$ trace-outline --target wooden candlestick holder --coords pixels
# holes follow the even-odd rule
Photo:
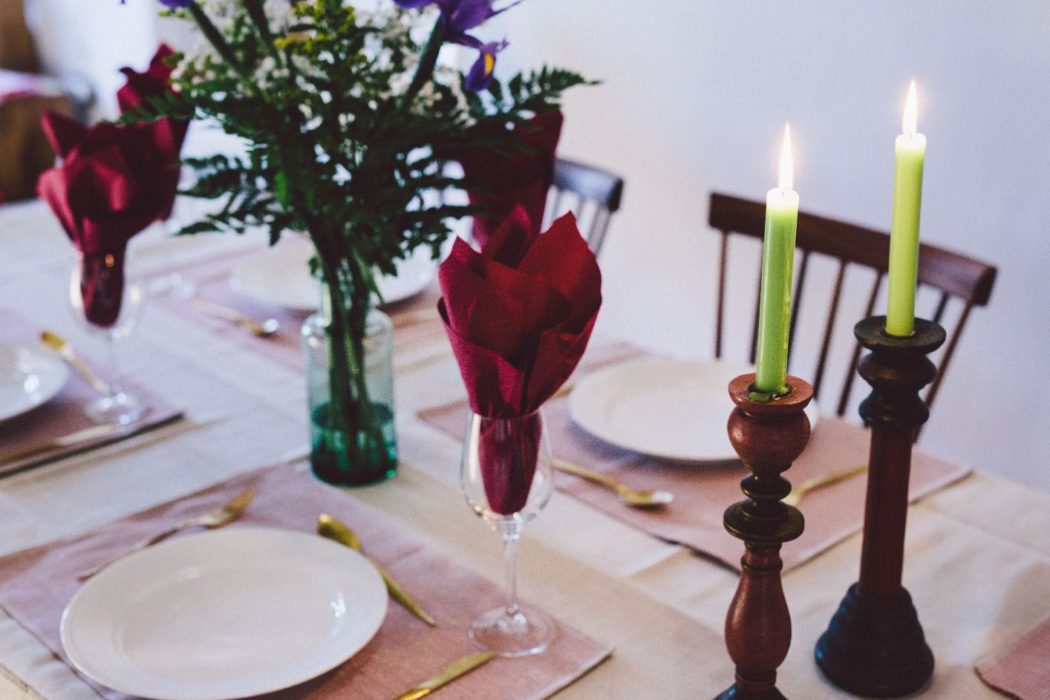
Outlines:
[[[776,689],[776,671],[787,655],[791,637],[791,621],[782,586],[780,549],[783,543],[797,538],[804,530],[804,519],[798,510],[780,501],[791,492],[790,483],[781,476],[806,447],[810,433],[810,425],[804,409],[813,397],[812,387],[800,379],[788,377],[789,393],[766,402],[752,400],[750,394],[755,374],[738,376],[729,383],[729,393],[736,407],[728,421],[728,433],[734,449],[752,474],[740,483],[747,500],[731,505],[725,512],[724,523],[727,531],[745,543],[740,582],[727,613],[725,628],[726,646],[736,668],[734,685],[718,696],[718,700],[775,700],[785,697]]]
[[[848,692],[867,697],[887,698],[908,695],[923,687],[932,676],[934,661],[910,596],[901,583],[912,445],[918,429],[927,420],[930,413],[918,393],[936,377],[936,368],[927,356],[945,342],[945,329],[933,322],[916,319],[913,335],[899,338],[885,333],[885,316],[868,318],[855,325],[855,335],[863,346],[872,351],[858,363],[858,372],[874,389],[860,407],[860,414],[871,429],[868,477],[859,581],[850,588],[815,649],[816,662],[829,681]]]

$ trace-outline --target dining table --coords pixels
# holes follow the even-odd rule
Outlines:
[[[147,297],[138,327],[118,345],[123,371],[138,385],[182,410],[184,418],[145,433],[0,478],[0,556],[73,536],[271,464],[292,462],[309,478],[306,386],[302,369],[242,342],[235,329],[217,334],[212,321]],[[521,595],[612,650],[608,658],[556,694],[560,698],[710,698],[733,684],[733,667],[722,639],[725,616],[740,576],[731,565],[653,535],[563,492],[556,492],[547,507],[525,529],[518,566]],[[975,662],[1021,635],[1050,611],[1050,494],[992,475],[975,463],[966,475],[924,496],[909,507],[904,576],[937,663],[924,697],[970,699],[1002,697],[976,676]],[[420,412],[464,398],[464,386],[437,313],[395,342],[396,426],[400,464],[393,479],[339,492],[381,511],[421,544],[497,584],[503,575],[498,538],[466,505],[458,482],[463,441],[420,417]],[[73,253],[56,220],[42,203],[0,205],[0,306],[64,336],[87,356],[101,355],[101,346],[76,323],[66,299]],[[779,669],[778,686],[787,697],[813,699],[852,697],[825,681],[814,662],[814,647],[847,589],[857,578],[862,536],[858,531],[784,572],[783,582],[793,624],[790,653]],[[0,698],[97,699],[97,692],[11,616],[0,610]],[[265,235],[173,237],[158,228],[134,240],[132,262],[143,275],[228,260],[229,264],[266,246]],[[647,339],[603,324],[591,342],[592,350],[624,340],[644,349]],[[867,431],[848,420],[851,441],[866,446]],[[425,292],[412,314],[433,312],[434,295]],[[457,698],[454,683],[436,697]],[[978,416],[961,430],[981,430]],[[605,285],[623,283],[610,275]]]

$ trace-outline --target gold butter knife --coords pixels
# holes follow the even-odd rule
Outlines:
[[[317,531],[321,536],[344,545],[359,552],[361,551],[361,543],[355,532],[334,517],[323,513],[318,518]],[[380,574],[391,596],[411,613],[431,626],[437,626],[436,622],[389,574],[386,570],[373,560],[369,559]]]
[[[448,666],[438,674],[400,695],[394,700],[417,700],[426,696],[441,687],[483,665],[495,657],[495,653],[491,651],[485,651],[466,656],[459,659]]]

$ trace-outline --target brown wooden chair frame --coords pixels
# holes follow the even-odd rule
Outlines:
[[[810,255],[816,253],[837,259],[839,263],[816,370],[811,380],[816,395],[820,392],[847,267],[852,264],[875,270],[876,276],[866,305],[865,316],[871,316],[887,271],[890,236],[884,232],[800,211],[795,245],[801,253],[792,304],[791,325],[794,332],[802,299]],[[997,274],[995,267],[980,261],[930,244],[921,243],[918,276],[919,285],[939,290],[941,294],[932,320],[940,324],[951,297],[963,301],[963,309],[954,327],[949,330],[947,343],[939,362],[939,370],[925,397],[926,404],[932,405],[973,306],[987,306]],[[721,358],[724,320],[729,237],[733,232],[762,240],[764,233],[765,203],[712,192],[708,220],[711,227],[721,233],[721,243],[715,339],[715,358]],[[861,347],[855,342],[847,376],[837,406],[837,415],[843,416],[848,404]],[[753,364],[758,312],[758,291],[757,287],[750,360]],[[793,344],[793,336],[789,342],[789,354]]]

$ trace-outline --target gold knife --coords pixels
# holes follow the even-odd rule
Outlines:
[[[484,651],[460,658],[448,666],[438,674],[400,695],[394,700],[417,700],[426,696],[441,687],[483,665],[495,657],[495,653],[491,651]]]
[[[72,448],[76,452],[86,448],[102,447],[178,421],[184,417],[181,411],[162,421],[151,423],[146,419],[152,411],[148,410],[137,422],[126,425],[114,424],[105,424],[90,427],[73,432],[43,443],[16,450],[0,455],[0,474],[6,475],[2,469],[14,463],[31,458],[43,456],[49,452],[63,448]]]
[[[332,516],[323,513],[318,518],[317,531],[321,536],[344,545],[360,553],[361,547],[359,538],[350,528]],[[380,574],[391,596],[411,613],[431,626],[437,626],[436,622],[382,567],[373,560],[369,559]]]

